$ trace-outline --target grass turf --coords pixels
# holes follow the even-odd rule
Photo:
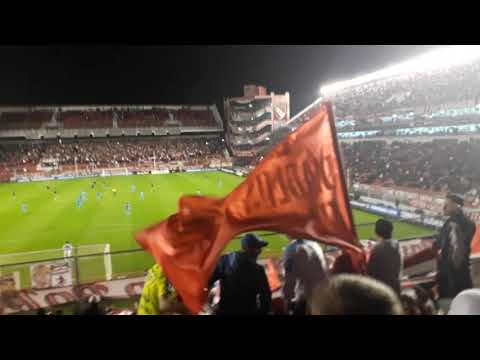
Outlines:
[[[199,193],[211,196],[224,196],[244,180],[243,178],[220,172],[203,172],[201,173],[182,173],[162,175],[144,175],[50,181],[27,183],[0,184],[0,217],[2,224],[2,230],[0,234],[0,264],[12,261],[13,257],[8,258],[7,254],[57,249],[52,255],[62,257],[64,252],[60,250],[68,240],[73,246],[110,243],[112,252],[140,248],[133,238],[133,234],[145,227],[165,218],[177,211],[177,201],[182,195]],[[150,255],[142,251],[112,255],[113,276],[142,272],[154,263]],[[101,280],[104,275],[103,256],[83,258],[79,259],[78,274],[82,282]],[[373,235],[373,226],[364,224],[373,224],[379,217],[355,209],[354,217],[360,239],[370,239]],[[399,239],[430,234],[432,230],[404,223],[396,223],[394,236]],[[282,234],[268,235],[260,231],[269,242],[269,247],[265,249],[263,256],[279,255],[288,241]],[[28,287],[30,265],[16,266],[0,266],[1,275],[15,270],[21,273],[22,287]],[[17,254],[14,258],[15,262],[25,262],[38,260],[33,255],[24,256]],[[87,199],[81,208],[76,208],[76,201],[82,191],[87,193]],[[240,244],[238,239],[234,239],[228,244],[226,251],[239,249]],[[127,215],[124,208],[125,202],[130,202],[132,206],[131,215]],[[22,213],[20,206],[24,203],[28,205],[28,213]],[[96,192],[103,194],[101,200],[97,200]],[[145,195],[144,201],[139,197],[142,190]],[[52,189],[58,190],[56,200]],[[96,188],[92,189],[92,182],[96,180]],[[113,194],[112,189],[117,189],[117,194]],[[137,187],[133,193],[131,186]]]

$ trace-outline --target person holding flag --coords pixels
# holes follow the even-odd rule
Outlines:
[[[137,312],[137,315],[156,315],[179,314],[188,314],[188,311],[182,303],[176,291],[168,280],[162,268],[156,263],[148,272],[147,277],[142,292]]]
[[[328,270],[325,257],[322,249],[318,243],[313,241],[301,239],[296,239],[289,237],[290,243],[287,247],[284,253],[284,274],[285,272],[284,285],[282,291],[287,313],[295,315],[303,315],[307,314],[307,303],[316,287],[321,286],[324,282],[326,285],[328,278]]]
[[[143,248],[151,253],[162,268],[192,313],[201,312],[207,299],[207,287],[224,247],[237,235],[257,230],[279,232],[296,238],[307,239],[338,247],[350,256],[354,271],[365,273],[365,252],[356,234],[340,158],[331,103],[326,103],[317,108],[311,119],[296,130],[292,132],[265,157],[242,183],[227,196],[222,199],[193,195],[180,198],[178,212],[165,220],[144,230],[136,235],[136,239]]]

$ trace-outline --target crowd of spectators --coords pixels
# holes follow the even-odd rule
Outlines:
[[[463,103],[477,104],[480,96],[480,61],[459,66],[427,72],[418,72],[371,82],[364,85],[353,87],[332,95],[336,108],[337,116],[341,117],[350,115],[365,116],[388,113],[401,108],[422,108],[426,110],[437,105],[449,103]]]
[[[220,137],[206,138],[185,138],[145,140],[132,139],[65,142],[60,141],[0,145],[0,166],[7,168],[20,167],[30,165],[38,165],[42,160],[55,159],[59,165],[74,165],[75,161],[79,165],[88,165],[96,167],[111,167],[133,165],[156,161],[157,163],[177,161],[193,162],[219,156],[223,156],[224,144]]]
[[[351,179],[355,182],[370,184],[376,184],[402,186],[426,190],[460,193],[465,195],[470,194],[474,196],[480,195],[480,159],[478,155],[480,151],[480,141],[472,139],[468,141],[463,141],[447,139],[424,142],[402,142],[368,141],[349,143],[342,143],[342,148],[344,164],[350,172]]]

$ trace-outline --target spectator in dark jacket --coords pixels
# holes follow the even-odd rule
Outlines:
[[[471,244],[476,228],[474,223],[468,218],[464,214],[461,208],[463,205],[463,199],[459,196],[453,195],[447,195],[444,207],[444,214],[449,217],[440,231],[435,243],[435,247],[440,253],[437,265],[438,273],[439,299],[452,299],[462,291],[473,287],[470,269],[470,262]]]
[[[400,294],[400,276],[402,261],[398,241],[392,239],[393,228],[393,224],[387,220],[381,219],[376,222],[375,228],[375,232],[378,242],[374,247],[371,252],[367,267],[367,275],[380,281],[391,287],[397,294]]]
[[[217,314],[222,315],[248,314],[257,315],[263,315],[268,314],[271,310],[271,293],[267,277],[264,268],[257,263],[257,259],[262,250],[262,248],[269,244],[253,234],[246,234],[242,240],[242,250],[221,257],[215,269],[212,277],[210,281],[210,288],[216,281],[220,281],[220,300],[218,306]]]

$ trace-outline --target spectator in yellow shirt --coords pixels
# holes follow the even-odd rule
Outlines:
[[[175,290],[168,280],[164,272],[158,264],[155,264],[149,271],[146,279],[137,313],[137,315],[155,315],[178,314],[188,314],[187,310],[181,301]]]

